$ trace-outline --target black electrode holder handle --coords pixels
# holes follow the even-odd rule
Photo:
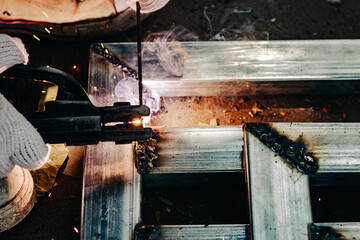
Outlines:
[[[56,84],[58,87],[57,100],[45,102],[45,111],[41,112],[35,112],[24,114],[27,119],[37,130],[43,138],[46,143],[65,143],[68,145],[81,145],[96,144],[102,141],[112,141],[118,144],[129,143],[133,141],[141,141],[150,138],[152,134],[152,129],[133,125],[131,121],[142,117],[150,115],[150,110],[147,106],[141,105],[130,105],[130,103],[115,103],[114,106],[100,107],[95,107],[91,102],[84,89],[72,77],[61,71],[52,68],[44,67],[36,67],[20,65],[15,65],[0,75],[0,77],[8,79],[24,78],[29,79],[45,80]]]

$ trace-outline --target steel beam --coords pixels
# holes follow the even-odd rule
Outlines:
[[[159,158],[154,161],[154,169],[151,174],[176,173],[216,172],[237,171],[242,171],[243,131],[241,126],[214,126],[212,127],[178,127],[154,128],[155,132],[159,132],[156,147],[156,154]]]
[[[84,165],[83,188],[83,193],[81,239],[132,239],[135,227],[140,220],[140,203],[141,199],[140,190],[140,178],[133,164],[133,147],[131,144],[121,145],[116,145],[113,143],[99,143],[97,146],[87,146]]]
[[[358,57],[360,53],[360,40],[296,40],[292,41],[260,41],[212,42],[181,42],[176,45],[182,52],[186,53],[182,64],[183,72],[178,76],[165,71],[161,66],[161,62],[155,55],[145,54],[143,58],[143,70],[144,74],[143,81],[144,87],[163,96],[226,96],[268,94],[290,94],[303,93],[318,94],[321,88],[322,93],[327,92],[336,94],[341,93],[359,93],[359,81],[353,81],[360,79],[360,61]],[[104,45],[110,52],[132,68],[137,69],[136,43],[114,43]],[[107,68],[103,68],[101,73],[109,81],[92,84],[99,90],[106,84],[105,90],[109,91],[114,88],[114,75],[118,79],[122,79],[122,73],[110,64]],[[153,48],[153,47],[167,49],[170,43],[154,43],[148,42],[143,44],[142,49]],[[92,65],[98,60],[92,51],[91,56]],[[93,74],[92,70],[89,75],[99,75],[99,71]],[[91,94],[94,89],[89,89]]]
[[[288,167],[279,156],[274,153],[257,138],[250,133],[246,133],[245,138],[245,148],[247,168],[248,190],[249,194],[251,239],[271,239],[284,240],[291,239],[295,240],[299,239],[307,239],[308,226],[312,221],[308,177]]]
[[[248,225],[242,225],[183,225],[170,225],[148,226],[143,226],[140,231],[137,238],[138,240],[143,239],[150,239],[165,240],[169,239],[174,240],[208,240],[213,239],[240,240],[244,240],[248,239],[247,234]]]

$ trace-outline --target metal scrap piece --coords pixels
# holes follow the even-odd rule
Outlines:
[[[280,134],[267,123],[248,123],[245,125],[245,129],[257,137],[261,142],[267,146],[273,151],[283,158],[287,163],[289,163],[295,167],[301,172],[307,174],[315,174],[319,167],[317,158],[312,153],[308,151],[304,143],[299,141],[292,141],[287,137]]]

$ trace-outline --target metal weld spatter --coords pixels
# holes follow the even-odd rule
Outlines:
[[[157,141],[156,139],[152,138],[142,141],[136,142],[135,149],[135,165],[138,171],[138,173],[142,174],[151,172],[153,169],[153,162],[156,158],[157,160],[157,155],[155,153],[155,148]]]
[[[307,151],[305,144],[303,142],[293,141],[287,137],[280,134],[275,130],[267,123],[247,123],[245,127],[247,131],[248,131],[254,135],[264,144],[280,156],[287,162],[294,166],[301,172],[305,174],[315,174],[319,167],[317,158],[312,153]]]
[[[136,226],[134,232],[135,230],[135,240],[144,240],[157,239],[159,236],[161,232],[156,229],[159,227],[155,226],[138,226],[140,225]]]
[[[101,44],[93,44],[91,47],[94,52],[100,55],[106,59],[111,63],[120,68],[125,74],[126,75],[138,80],[138,73],[134,70],[121,61],[120,59],[112,54],[111,54],[110,50]]]
[[[346,239],[342,234],[338,233],[335,229],[331,227],[321,226],[317,226],[313,224],[311,224],[310,227],[310,240],[342,240]]]

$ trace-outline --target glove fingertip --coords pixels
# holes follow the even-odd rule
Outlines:
[[[43,166],[49,159],[51,149],[51,145],[49,144],[43,144],[39,145],[33,146],[29,152],[25,149],[24,149],[20,152],[19,153],[12,156],[12,160],[13,162],[21,167],[28,169],[33,170],[37,169]]]
[[[4,178],[5,177],[14,169],[15,165],[15,164],[7,159],[5,161],[1,160],[0,161],[0,178]]]

